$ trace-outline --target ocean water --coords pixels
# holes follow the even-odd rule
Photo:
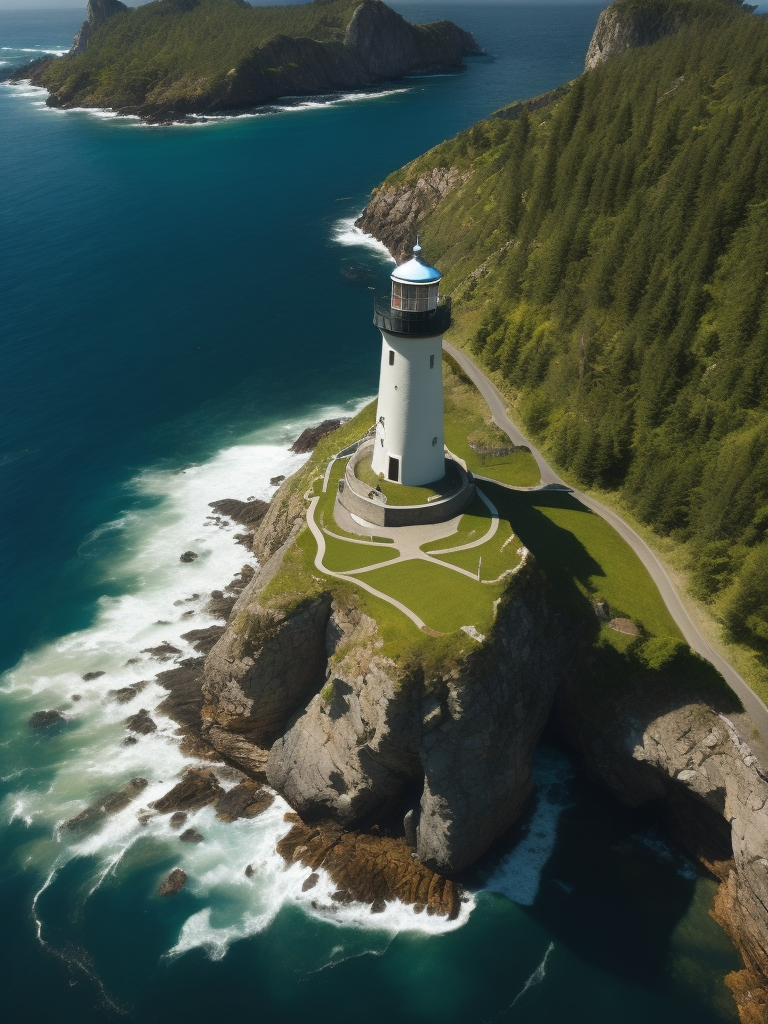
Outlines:
[[[327,878],[303,895],[304,868],[285,868],[273,847],[287,827],[281,800],[255,820],[225,825],[204,808],[190,820],[206,840],[183,846],[162,820],[140,825],[135,810],[167,790],[186,764],[172,723],[155,710],[164,693],[152,680],[160,665],[143,651],[167,640],[189,656],[183,633],[210,623],[205,601],[252,557],[233,540],[237,529],[210,519],[210,500],[271,496],[270,478],[301,465],[287,447],[305,425],[356,409],[376,388],[378,340],[370,321],[371,298],[386,289],[389,256],[351,225],[372,187],[397,167],[509,101],[541,92],[577,75],[600,7],[433,2],[401,5],[414,21],[447,16],[473,31],[488,56],[471,59],[464,74],[407,79],[364,93],[282,103],[250,115],[157,129],[101,111],[53,112],[39,89],[1,85],[2,273],[0,412],[0,623],[0,846],[5,1017],[10,1020],[201,1021],[234,1014],[287,1021],[440,1021],[446,1024],[712,1022],[734,1019],[723,976],[740,961],[708,913],[714,887],[657,834],[651,813],[624,813],[593,788],[558,747],[544,744],[537,761],[538,799],[530,815],[465,881],[471,896],[451,925],[395,905],[373,920],[365,908],[332,909]],[[83,11],[0,12],[0,62],[14,66],[39,53],[67,50]],[[60,829],[92,799],[138,775],[150,783],[135,803],[86,836]],[[160,728],[133,746],[123,746],[125,716],[149,708]],[[66,725],[46,735],[31,733],[26,719],[40,708],[57,708],[69,716]],[[177,864],[190,874],[187,888],[171,900],[155,896],[158,882]],[[105,691],[147,679],[148,686],[127,706],[104,699]],[[200,555],[191,565],[178,560],[190,548]]]

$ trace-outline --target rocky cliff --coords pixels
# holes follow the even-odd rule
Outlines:
[[[745,4],[740,0],[693,0],[671,4],[665,0],[617,0],[601,13],[586,56],[585,70],[589,70],[605,60],[631,49],[650,44],[679,30],[681,26],[696,17],[700,17],[707,4],[716,10],[718,6],[728,5],[741,7],[752,12],[756,7]]]
[[[318,94],[367,86],[422,69],[460,67],[464,54],[480,52],[472,37],[449,20],[423,25],[412,24],[378,0],[318,0],[297,8],[253,8],[242,0],[161,0],[136,8],[127,8],[118,0],[89,0],[88,17],[67,56],[19,69],[15,77],[28,77],[49,90],[49,106],[102,106],[154,120],[168,120],[189,114],[241,109],[274,101],[280,97]]]
[[[532,791],[531,756],[549,716],[593,776],[628,807],[655,801],[671,834],[721,882],[713,913],[741,951],[746,968],[727,977],[745,1024],[765,1022],[768,1011],[768,775],[745,739],[750,725],[718,675],[678,640],[638,639],[625,652],[584,642],[590,631],[564,611],[532,557],[500,603],[494,630],[482,646],[433,654],[428,642],[418,640],[411,651],[391,653],[375,620],[363,610],[354,589],[314,576],[312,588],[296,592],[291,563],[304,538],[304,494],[314,474],[310,466],[282,485],[253,537],[262,566],[239,595],[222,635],[206,658],[202,676],[202,741],[281,793],[298,812],[279,850],[288,861],[302,861],[313,873],[322,866],[339,887],[333,900],[369,902],[374,912],[394,897],[436,914],[457,915],[462,893],[450,877],[478,860],[521,814]]]
[[[623,805],[635,807],[651,801],[658,802],[671,835],[721,881],[713,913],[744,957],[745,969],[725,978],[735,995],[743,1024],[757,1024],[768,1020],[768,774],[743,737],[748,725],[741,720],[734,700],[705,686],[710,669],[702,662],[698,674],[702,684],[682,687],[674,653],[663,653],[642,670],[616,663],[617,679],[606,678],[605,665],[599,672],[604,682],[566,681],[559,691],[557,703],[558,725],[593,777],[609,789]]]
[[[454,873],[472,863],[516,820],[532,791],[531,758],[557,687],[569,665],[575,630],[548,603],[546,582],[533,564],[516,577],[499,610],[493,634],[483,647],[466,656],[432,665],[412,657],[394,658],[381,653],[383,642],[376,622],[360,609],[353,594],[328,589],[282,612],[262,598],[302,520],[290,527],[293,484],[288,480],[274,507],[281,510],[264,522],[255,539],[265,565],[240,596],[223,636],[207,657],[203,682],[203,723],[210,745],[247,767],[262,763],[263,751],[270,748],[265,775],[307,821],[331,818],[347,827],[399,813],[403,831],[421,862],[435,871]]]
[[[85,51],[94,32],[112,16],[128,9],[127,5],[118,0],[88,0],[86,19],[76,36],[67,56],[77,56]]]

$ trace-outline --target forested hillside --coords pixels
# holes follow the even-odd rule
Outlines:
[[[391,177],[372,200],[385,205],[445,167],[458,184],[436,205],[428,202],[421,226],[429,256],[447,270],[446,291],[453,292],[461,337],[483,364],[502,376],[529,431],[574,481],[617,490],[642,521],[686,544],[694,592],[713,604],[733,637],[768,655],[768,22],[724,0],[693,0],[697,16],[673,35],[599,64],[536,110],[518,104],[435,149]],[[613,7],[644,5],[659,8],[658,0],[623,0]]]

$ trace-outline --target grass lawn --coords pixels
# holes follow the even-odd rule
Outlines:
[[[417,505],[426,504],[429,498],[449,493],[459,485],[459,475],[453,464],[446,460],[446,473],[444,477],[427,485],[417,487],[400,484],[380,478],[373,470],[370,455],[359,460],[355,468],[355,474],[360,481],[372,488],[378,487],[387,498],[388,505]]]
[[[366,573],[364,579],[370,585],[400,601],[415,612],[430,628],[442,633],[454,632],[464,625],[475,625],[482,633],[489,630],[493,620],[493,601],[501,594],[502,587],[489,587],[434,564],[415,559]]]
[[[326,535],[326,551],[324,559],[324,566],[333,572],[343,572],[387,561],[397,557],[399,552],[393,548],[374,547],[361,544],[355,544],[333,538]]]
[[[490,412],[482,397],[451,357],[443,354],[444,382],[444,420],[445,442],[450,451],[463,459],[471,472],[514,486],[536,486],[540,481],[540,475],[534,457],[528,452],[518,451],[503,457],[482,459],[469,445],[468,438],[474,434],[484,435],[490,443],[509,444],[509,438],[490,421]]]
[[[651,635],[681,638],[681,634],[650,576],[638,557],[609,524],[564,492],[512,492],[491,484],[483,488],[525,546],[531,550],[551,581],[569,602],[589,615],[589,605],[599,597],[607,601],[612,617],[627,617],[639,624]]]
[[[482,545],[452,554],[438,555],[433,556],[445,562],[455,565],[472,572],[477,572],[478,562],[482,557],[481,580],[495,580],[506,571],[520,564],[520,557],[517,553],[521,543],[514,535],[510,524],[506,519],[501,519],[497,531],[491,540]]]
[[[489,509],[476,494],[459,521],[457,532],[444,538],[428,542],[421,546],[421,550],[428,553],[438,549],[454,547],[471,542],[480,538],[488,531],[491,521]]]

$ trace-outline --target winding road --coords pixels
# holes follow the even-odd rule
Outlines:
[[[617,514],[597,500],[567,484],[549,465],[539,451],[521,432],[507,414],[507,403],[499,390],[467,355],[444,340],[443,345],[446,352],[454,358],[478,389],[489,407],[494,421],[516,445],[527,445],[537,463],[541,477],[540,487],[562,486],[567,488],[584,505],[607,521],[632,548],[650,574],[672,616],[690,647],[717,669],[741,701],[748,716],[759,732],[764,742],[768,745],[768,708],[730,664],[719,654],[713,650],[694,624],[664,567],[647,543]]]

